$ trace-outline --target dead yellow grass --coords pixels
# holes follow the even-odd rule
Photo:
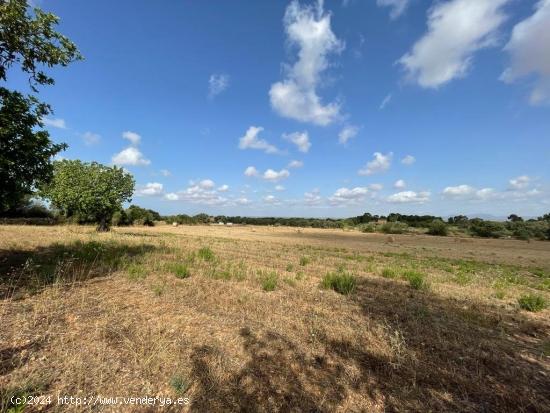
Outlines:
[[[532,273],[534,267],[546,274],[550,269],[550,254],[547,243],[489,240],[460,243],[451,238],[398,236],[389,244],[386,236],[341,231],[258,227],[167,227],[118,229],[108,234],[98,234],[86,227],[4,227],[0,227],[0,268],[1,274],[0,387],[4,398],[19,391],[34,395],[183,396],[191,400],[183,411],[373,411],[545,411],[550,404],[548,388],[549,379],[550,309],[532,314],[519,309],[516,298],[528,292],[550,298],[544,279]],[[357,276],[357,291],[346,296],[319,287],[323,275],[339,268]],[[413,290],[403,276],[385,278],[380,275],[385,267],[399,274],[413,270],[422,274],[429,283],[429,289]],[[277,280],[275,291],[263,291],[262,278],[273,273]],[[187,267],[189,278],[176,278],[173,263]],[[99,410],[91,406],[64,406],[63,411]],[[213,259],[201,257],[198,251],[207,246],[213,253]],[[125,405],[101,410],[106,411],[133,410]],[[54,411],[62,409],[54,404],[48,407]]]

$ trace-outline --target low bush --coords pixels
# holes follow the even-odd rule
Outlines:
[[[331,289],[341,294],[346,295],[351,293],[355,291],[357,282],[356,277],[343,270],[339,269],[338,271],[334,272],[328,273],[324,276],[322,280],[321,285],[324,289]]]
[[[359,226],[359,230],[364,233],[372,233],[376,232],[377,227],[376,226],[374,223],[370,223],[366,224],[362,224]]]
[[[408,228],[408,225],[404,223],[398,222],[388,222],[384,224],[383,224],[380,229],[383,233],[390,234],[401,234],[407,232]]]
[[[504,235],[506,231],[504,224],[499,222],[491,221],[472,220],[471,224],[469,229],[472,235],[481,237],[490,238],[498,238]]]
[[[519,306],[523,309],[532,312],[537,312],[542,310],[546,308],[547,304],[545,300],[542,296],[535,294],[528,294],[521,296],[518,300]]]
[[[306,266],[308,263],[309,265],[310,259],[308,258],[309,257],[303,256],[301,257],[299,262],[300,266]]]
[[[447,236],[448,234],[448,228],[446,224],[443,221],[439,220],[435,220],[429,224],[427,233],[430,235],[439,236]]]

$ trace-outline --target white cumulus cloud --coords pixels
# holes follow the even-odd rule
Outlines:
[[[468,185],[464,184],[456,186],[451,186],[444,188],[443,193],[444,196],[453,198],[462,197],[466,197],[470,196],[475,193],[476,189]]]
[[[424,203],[430,200],[430,192],[421,192],[407,191],[403,191],[389,196],[387,199],[388,202],[393,203]]]
[[[120,165],[143,166],[150,165],[151,161],[145,158],[141,152],[137,148],[133,147],[128,147],[112,157],[113,164]]]
[[[300,152],[307,153],[312,145],[309,140],[309,136],[307,132],[295,132],[288,134],[283,134],[283,139],[292,142],[297,147]]]
[[[179,200],[179,196],[175,193],[171,192],[172,193],[168,193],[163,197],[166,199],[170,201],[175,201]]]
[[[127,140],[130,141],[131,144],[136,146],[140,143],[141,139],[141,136],[137,133],[130,131],[126,131],[122,133],[122,137]]]
[[[406,187],[406,184],[404,180],[400,179],[396,181],[393,186],[397,189],[402,189]]]
[[[536,5],[536,12],[514,26],[510,40],[504,49],[510,54],[511,60],[510,65],[501,76],[501,80],[510,83],[527,76],[532,75],[536,77],[529,100],[531,104],[536,105],[544,103],[550,103],[550,54],[549,50],[550,40],[550,0],[541,0]]]
[[[409,78],[425,88],[436,88],[456,78],[464,77],[471,66],[474,53],[479,50],[496,44],[497,31],[506,18],[502,8],[511,0],[452,0],[443,2],[437,2],[428,10],[427,33],[415,43],[411,51],[404,55],[399,61],[406,71]]]
[[[456,186],[450,186],[443,189],[442,195],[446,198],[457,200],[487,200],[498,196],[498,193],[492,188],[486,188],[478,189],[469,185],[463,184]]]
[[[246,132],[245,135],[240,138],[239,143],[239,149],[253,149],[262,150],[266,153],[271,154],[278,153],[279,151],[276,147],[268,143],[266,140],[259,138],[259,134],[265,129],[262,127],[250,126]]]
[[[284,25],[288,43],[298,49],[298,58],[294,65],[286,68],[286,79],[272,85],[269,93],[272,107],[282,116],[305,122],[309,122],[323,126],[330,124],[340,116],[340,107],[338,103],[332,102],[324,105],[316,90],[322,81],[320,74],[329,67],[328,56],[333,53],[339,53],[345,45],[335,35],[331,28],[331,15],[323,10],[323,1],[319,0],[315,5],[301,5],[297,0],[293,0],[286,9],[284,20]]]
[[[511,188],[516,189],[523,189],[528,187],[531,181],[530,177],[526,175],[522,175],[512,179],[509,182]]]
[[[359,175],[371,175],[377,173],[383,172],[389,169],[391,165],[391,163],[393,156],[392,152],[385,154],[378,152],[373,153],[374,159],[370,161],[361,169],[358,172]]]
[[[163,192],[163,184],[155,182],[151,183],[147,183],[146,185],[136,188],[136,195],[139,196],[154,196],[161,195]]]
[[[328,198],[331,205],[338,206],[348,205],[352,204],[356,204],[364,200],[367,195],[369,191],[367,187],[363,187],[347,188],[338,188],[333,195]]]
[[[257,169],[253,166],[250,166],[246,168],[244,172],[244,175],[250,177],[258,176],[259,173]]]
[[[279,171],[276,171],[272,169],[268,169],[264,172],[263,177],[263,179],[274,182],[276,182],[280,180],[288,178],[290,176],[290,172],[286,169],[283,169]]]

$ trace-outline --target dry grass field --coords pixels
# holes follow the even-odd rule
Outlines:
[[[169,407],[66,405],[27,405],[24,411],[108,411],[275,412],[550,412],[550,308],[530,312],[520,307],[518,299],[530,295],[550,302],[550,243],[404,235],[365,234],[351,231],[261,227],[191,227],[118,228],[109,233],[96,233],[91,227],[65,227],[0,226],[0,409],[8,411],[12,395],[136,397],[148,396],[185,397],[191,402],[187,406]]]

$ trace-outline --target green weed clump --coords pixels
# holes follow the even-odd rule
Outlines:
[[[272,271],[268,272],[261,275],[260,280],[262,288],[265,292],[273,291],[277,288],[278,282],[278,275],[276,272]]]
[[[381,276],[385,278],[396,278],[398,277],[398,273],[395,268],[391,267],[384,267],[381,272]]]
[[[322,280],[321,285],[324,289],[331,289],[341,294],[346,295],[351,293],[355,291],[357,282],[356,277],[341,268],[335,272],[328,273],[324,276]]]
[[[180,374],[177,374],[172,377],[170,381],[170,385],[175,391],[178,395],[182,395],[187,392],[188,388],[189,390],[190,385],[188,381],[184,375]]]
[[[212,261],[215,259],[215,255],[213,251],[208,247],[202,247],[198,252],[198,257],[205,261]]]
[[[145,279],[147,275],[147,272],[144,266],[140,264],[136,263],[132,263],[127,267],[127,271],[128,277],[132,280],[138,280]]]
[[[310,259],[308,258],[309,257],[303,256],[301,257],[299,262],[300,266],[306,266],[308,263],[309,265]]]
[[[180,263],[175,263],[170,266],[170,270],[177,278],[182,279],[188,278],[191,275],[189,267],[187,265]]]
[[[423,274],[417,271],[411,270],[408,271],[405,271],[403,274],[404,278],[408,280],[411,287],[418,290],[425,289],[429,286]]]
[[[546,308],[547,304],[545,300],[542,296],[534,294],[527,294],[522,296],[518,299],[519,307],[527,311],[534,312],[541,311]]]

